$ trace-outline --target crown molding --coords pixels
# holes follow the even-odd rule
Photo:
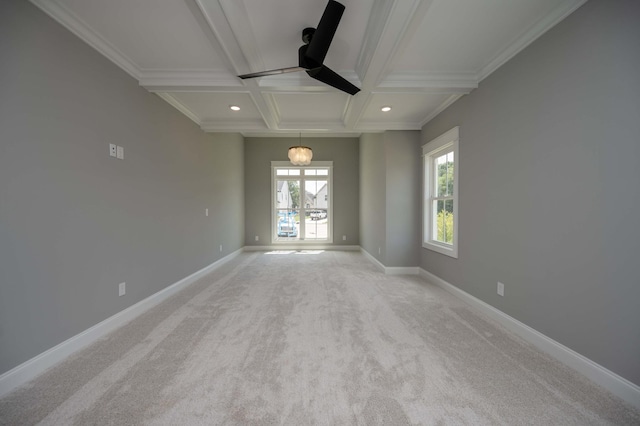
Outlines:
[[[258,120],[248,121],[236,121],[232,122],[228,121],[223,121],[205,120],[200,123],[201,129],[206,132],[234,132],[241,133],[247,131],[263,131],[268,130],[264,122]]]
[[[140,69],[124,54],[96,33],[81,19],[65,7],[54,0],[29,0],[35,5],[78,37],[103,55],[117,65],[134,78],[138,79],[140,74]]]
[[[420,124],[420,128],[421,128],[430,121],[447,108],[464,95],[465,94],[453,94],[442,103],[426,117]]]
[[[359,122],[357,127],[353,130],[359,131],[364,133],[375,132],[381,132],[395,130],[421,130],[422,126],[420,122],[383,122],[385,123],[377,122]]]
[[[140,85],[151,91],[161,91],[165,88],[169,87],[174,88],[174,91],[190,88],[213,88],[216,92],[219,87],[231,87],[235,90],[241,89],[243,91],[247,91],[237,77],[226,71],[213,70],[142,70],[138,79]]]
[[[567,0],[553,11],[545,16],[528,29],[523,32],[510,43],[498,54],[483,67],[478,72],[478,81],[482,81],[530,44],[584,4],[588,0]]]
[[[157,92],[156,94],[186,116],[194,122],[200,126],[200,121],[199,117],[183,104],[171,95],[169,93],[161,92]]]
[[[328,131],[318,132],[305,130],[303,133],[303,138],[311,137],[316,138],[334,138],[338,137],[349,138],[359,138],[363,133],[359,131],[349,132],[326,132]],[[300,133],[299,131],[285,130],[280,131],[262,132],[242,132],[243,137],[268,138],[276,137],[281,138],[298,138]]]
[[[304,90],[272,91],[264,90],[261,93],[264,100],[277,125],[277,129],[290,128],[299,129],[301,124],[295,125],[283,119],[282,115],[276,95],[288,94],[301,95],[307,94],[309,92]],[[354,97],[344,95],[344,104],[341,115],[341,120],[344,120],[345,115],[349,105]],[[328,95],[335,94],[330,91],[324,91],[320,94],[326,94]],[[340,121],[340,126],[345,128],[343,121]],[[329,121],[328,127],[334,126]],[[316,122],[314,126],[318,125]]]
[[[338,93],[335,89],[311,78],[303,72],[264,77],[252,80],[240,80],[234,73],[262,68],[263,61],[258,50],[255,34],[248,26],[247,2],[234,0],[184,0],[214,48],[222,48],[228,62],[219,64],[217,69],[143,69],[94,30],[62,0],[30,0],[33,4],[134,78],[148,91],[155,93],[200,126],[205,131],[230,131],[267,133],[296,132],[308,125],[311,133],[349,133],[353,131],[418,130],[461,97],[477,88],[480,82],[543,34],[584,4],[587,0],[557,0],[557,7],[505,43],[495,56],[475,70],[451,73],[392,72],[394,61],[400,56],[433,6],[447,0],[372,0],[372,7],[362,45],[357,57],[355,70],[337,71],[342,77],[363,89],[358,95],[346,98],[346,102],[340,106],[341,120],[313,121],[313,114],[306,122],[284,121],[280,108],[278,94],[305,95],[323,93]],[[203,120],[187,104],[179,101],[170,92],[212,92],[249,94],[260,115],[253,120],[233,122]],[[434,110],[421,112],[427,116],[420,122],[398,121],[385,124],[378,122],[362,121],[375,94],[436,94],[446,99]]]
[[[153,85],[146,85],[140,84],[140,86],[153,93],[162,92],[184,92],[207,93],[235,93],[246,94],[251,92],[248,88],[240,86],[241,87],[231,86],[215,86],[209,85],[205,86],[191,85],[161,85],[157,86]]]
[[[279,130],[292,130],[305,132],[309,131],[314,132],[344,132],[349,131],[342,121],[332,121],[324,120],[319,122],[309,121],[306,122],[302,121],[283,121],[279,123]]]
[[[431,73],[409,72],[401,72],[388,75],[379,85],[377,89],[386,88],[391,88],[393,89],[402,88],[406,91],[413,91],[416,89],[428,90],[432,89],[439,90],[439,93],[450,93],[454,91],[457,93],[468,93],[472,90],[478,87],[478,78],[476,74],[468,72],[456,73]],[[438,93],[436,92],[427,92],[430,93]]]

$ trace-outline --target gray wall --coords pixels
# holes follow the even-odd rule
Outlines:
[[[240,135],[208,135],[163,100],[139,87],[135,80],[26,1],[4,1],[0,3],[0,219],[0,374],[242,247],[244,238],[243,139]],[[108,143],[117,143],[125,148],[125,160],[117,160],[108,156]],[[119,282],[127,282],[127,295],[118,298]],[[210,216],[205,218],[205,208],[210,208]]]
[[[420,234],[421,178],[420,131],[388,131],[383,133],[363,134],[360,139],[360,179],[361,183],[360,194],[360,205],[361,247],[387,267],[416,267],[419,262]]]
[[[375,134],[363,134],[360,138],[360,246],[384,265],[386,262],[386,172],[384,134],[377,133]]]
[[[421,144],[420,131],[386,131],[384,135],[386,167],[386,266],[399,267],[416,267],[419,263],[419,251],[421,244],[421,215],[419,214],[421,206],[421,172],[422,168],[421,155]]]
[[[640,282],[637,266],[640,243],[638,216],[640,209],[640,59],[640,3],[634,1],[591,0],[482,82],[479,88],[443,112],[423,128],[423,144],[459,124],[460,128],[460,167],[459,260],[423,249],[420,266],[629,380],[640,385]],[[496,296],[496,281],[505,283],[505,297]]]
[[[303,145],[313,148],[313,161],[333,161],[333,213],[334,221],[333,228],[334,236],[333,245],[356,245],[360,244],[359,229],[359,183],[358,138],[333,138],[303,137]],[[298,144],[298,138],[246,138],[245,143],[245,245],[250,246],[262,246],[271,244],[271,230],[270,226],[271,216],[271,161],[288,161],[287,153],[290,146]],[[342,240],[343,235],[347,235],[347,241]],[[259,236],[259,242],[255,241],[255,235]]]

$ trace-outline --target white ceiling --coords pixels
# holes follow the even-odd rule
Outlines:
[[[148,90],[156,93],[207,131],[240,132],[246,136],[309,133],[344,135],[391,130],[416,130],[457,99],[477,87],[479,82],[538,37],[583,4],[587,0],[341,0],[346,8],[324,63],[363,90],[353,97],[314,80],[303,72],[246,80],[237,79],[238,74],[298,65],[297,50],[302,45],[301,32],[304,27],[316,27],[326,5],[326,0],[31,0],[38,6],[126,71]],[[391,112],[383,113],[380,109],[384,105],[392,106]],[[241,106],[240,112],[230,111],[229,105]]]

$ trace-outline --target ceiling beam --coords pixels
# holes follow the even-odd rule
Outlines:
[[[258,45],[244,1],[234,0],[219,0],[206,2],[216,5],[215,13],[224,17],[227,25],[219,28],[224,30],[224,34],[220,34],[221,38],[221,43],[226,44],[234,41],[234,44],[239,50],[238,54],[241,54],[244,59],[235,70],[238,75],[251,72],[260,71],[265,69],[265,64],[258,47]],[[217,21],[213,25],[219,25]]]
[[[365,40],[358,58],[357,67],[357,73],[361,80],[363,93],[357,95],[349,107],[345,116],[345,127],[350,128],[356,128],[366,107],[370,101],[371,95],[366,93],[376,90],[390,70],[393,63],[411,40],[431,5],[434,0],[375,0],[365,34]]]
[[[211,42],[214,48],[219,47],[228,61],[231,74],[227,79],[220,79],[221,86],[232,86],[243,89],[243,92],[248,90],[257,109],[264,121],[264,126],[269,129],[277,129],[277,122],[270,105],[261,92],[258,82],[254,80],[240,80],[236,75],[261,67],[264,62],[256,48],[257,44],[250,23],[248,14],[242,1],[227,1],[221,0],[213,1],[193,0],[185,0],[191,11]],[[234,31],[234,28],[241,28],[243,31]],[[212,126],[206,126],[208,130]],[[155,85],[156,90],[159,85]]]
[[[367,88],[373,88],[379,85],[399,55],[404,52],[404,48],[410,42],[432,3],[434,0],[377,0],[372,11],[365,35],[369,35],[373,39],[364,43],[359,57],[357,73],[360,77],[363,86]]]
[[[375,0],[370,15],[366,28],[364,36],[364,41],[358,56],[355,70],[360,80],[364,80],[374,55],[378,47],[381,38],[384,32],[392,10],[397,1],[381,0]]]
[[[231,74],[238,74],[240,70],[248,68],[248,64],[235,35],[219,1],[185,0],[185,2],[192,14],[210,42],[214,50],[220,51],[224,52],[224,56],[228,62],[228,68]]]

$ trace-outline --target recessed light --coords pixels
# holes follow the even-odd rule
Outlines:
[[[391,106],[383,106],[381,109],[382,112],[387,112],[391,110],[392,109]]]
[[[240,109],[240,107],[235,105],[231,105],[229,108],[233,111],[239,111]]]

